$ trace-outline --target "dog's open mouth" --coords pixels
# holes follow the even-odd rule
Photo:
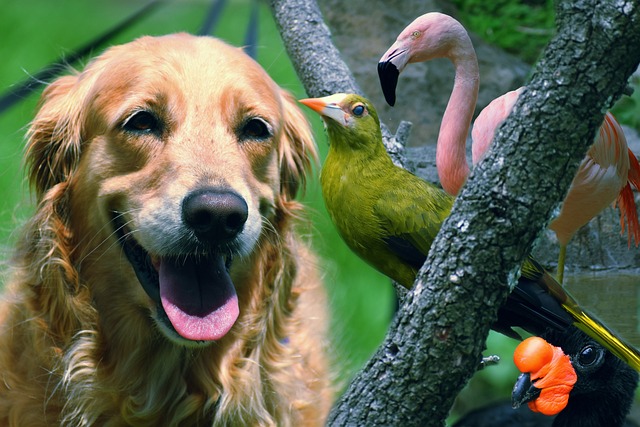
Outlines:
[[[195,254],[182,254],[178,256],[162,257],[151,255],[132,237],[120,215],[116,214],[113,219],[114,227],[119,241],[143,288],[150,298],[157,303],[159,314],[164,314],[158,317],[169,324],[165,326],[173,329],[185,339],[196,341],[209,341],[221,339],[231,329],[239,314],[238,299],[229,272],[231,258],[221,253]]]

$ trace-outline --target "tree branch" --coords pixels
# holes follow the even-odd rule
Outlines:
[[[379,350],[352,382],[331,413],[329,425],[406,426],[442,426],[456,396],[477,368],[489,329],[517,276],[519,266],[556,205],[565,193],[603,118],[604,113],[622,92],[629,77],[640,61],[640,7],[632,1],[611,3],[594,0],[560,1],[557,12],[557,33],[543,54],[525,91],[517,103],[511,116],[502,127],[487,158],[475,168],[434,243],[413,290],[408,294]],[[345,68],[330,40],[330,35],[314,2],[299,0],[272,0],[272,7],[290,55],[309,94],[315,96],[341,91],[357,91],[357,86],[348,79],[348,71],[339,78],[333,70]],[[330,49],[335,55],[320,58],[313,52],[319,43],[320,52]],[[293,37],[300,48],[289,47]],[[321,37],[312,32],[322,27]],[[331,65],[326,77],[322,68]]]

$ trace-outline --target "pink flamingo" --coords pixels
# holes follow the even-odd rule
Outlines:
[[[433,12],[418,17],[402,31],[395,42],[379,60],[378,71],[383,92],[388,103],[393,106],[395,102],[395,93],[398,77],[408,63],[428,61],[435,58],[446,57],[453,63],[455,70],[454,86],[441,123],[436,150],[436,165],[443,189],[455,196],[464,184],[469,173],[465,149],[466,139],[471,123],[479,86],[479,68],[474,48],[466,30],[457,20],[445,14]],[[633,236],[636,248],[640,242],[640,227],[631,184],[640,191],[640,166],[637,159],[628,147],[623,131],[611,113],[607,113],[593,144],[581,164],[564,201],[559,216],[551,222],[550,227],[556,234],[560,245],[560,254],[558,262],[558,279],[562,282],[567,244],[576,232],[606,207],[617,201],[620,211],[621,234],[627,228],[629,247]],[[475,165],[488,149],[497,129],[509,114],[523,88],[507,93],[491,102],[478,116],[473,125],[472,138],[472,161]]]

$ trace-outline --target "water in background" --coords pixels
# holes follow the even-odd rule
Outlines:
[[[640,328],[638,312],[640,308],[640,273],[634,274],[613,274],[598,273],[594,274],[584,274],[565,277],[565,286],[584,308],[598,317],[609,327],[618,333],[631,344],[640,348]]]

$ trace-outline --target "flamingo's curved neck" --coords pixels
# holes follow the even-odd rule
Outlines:
[[[437,143],[436,156],[436,164],[441,183],[445,191],[453,195],[457,194],[464,183],[469,173],[469,168],[466,157],[466,142],[477,98],[479,86],[479,69],[476,55],[471,42],[465,30],[448,56],[455,68],[455,79],[451,95],[442,120]]]

